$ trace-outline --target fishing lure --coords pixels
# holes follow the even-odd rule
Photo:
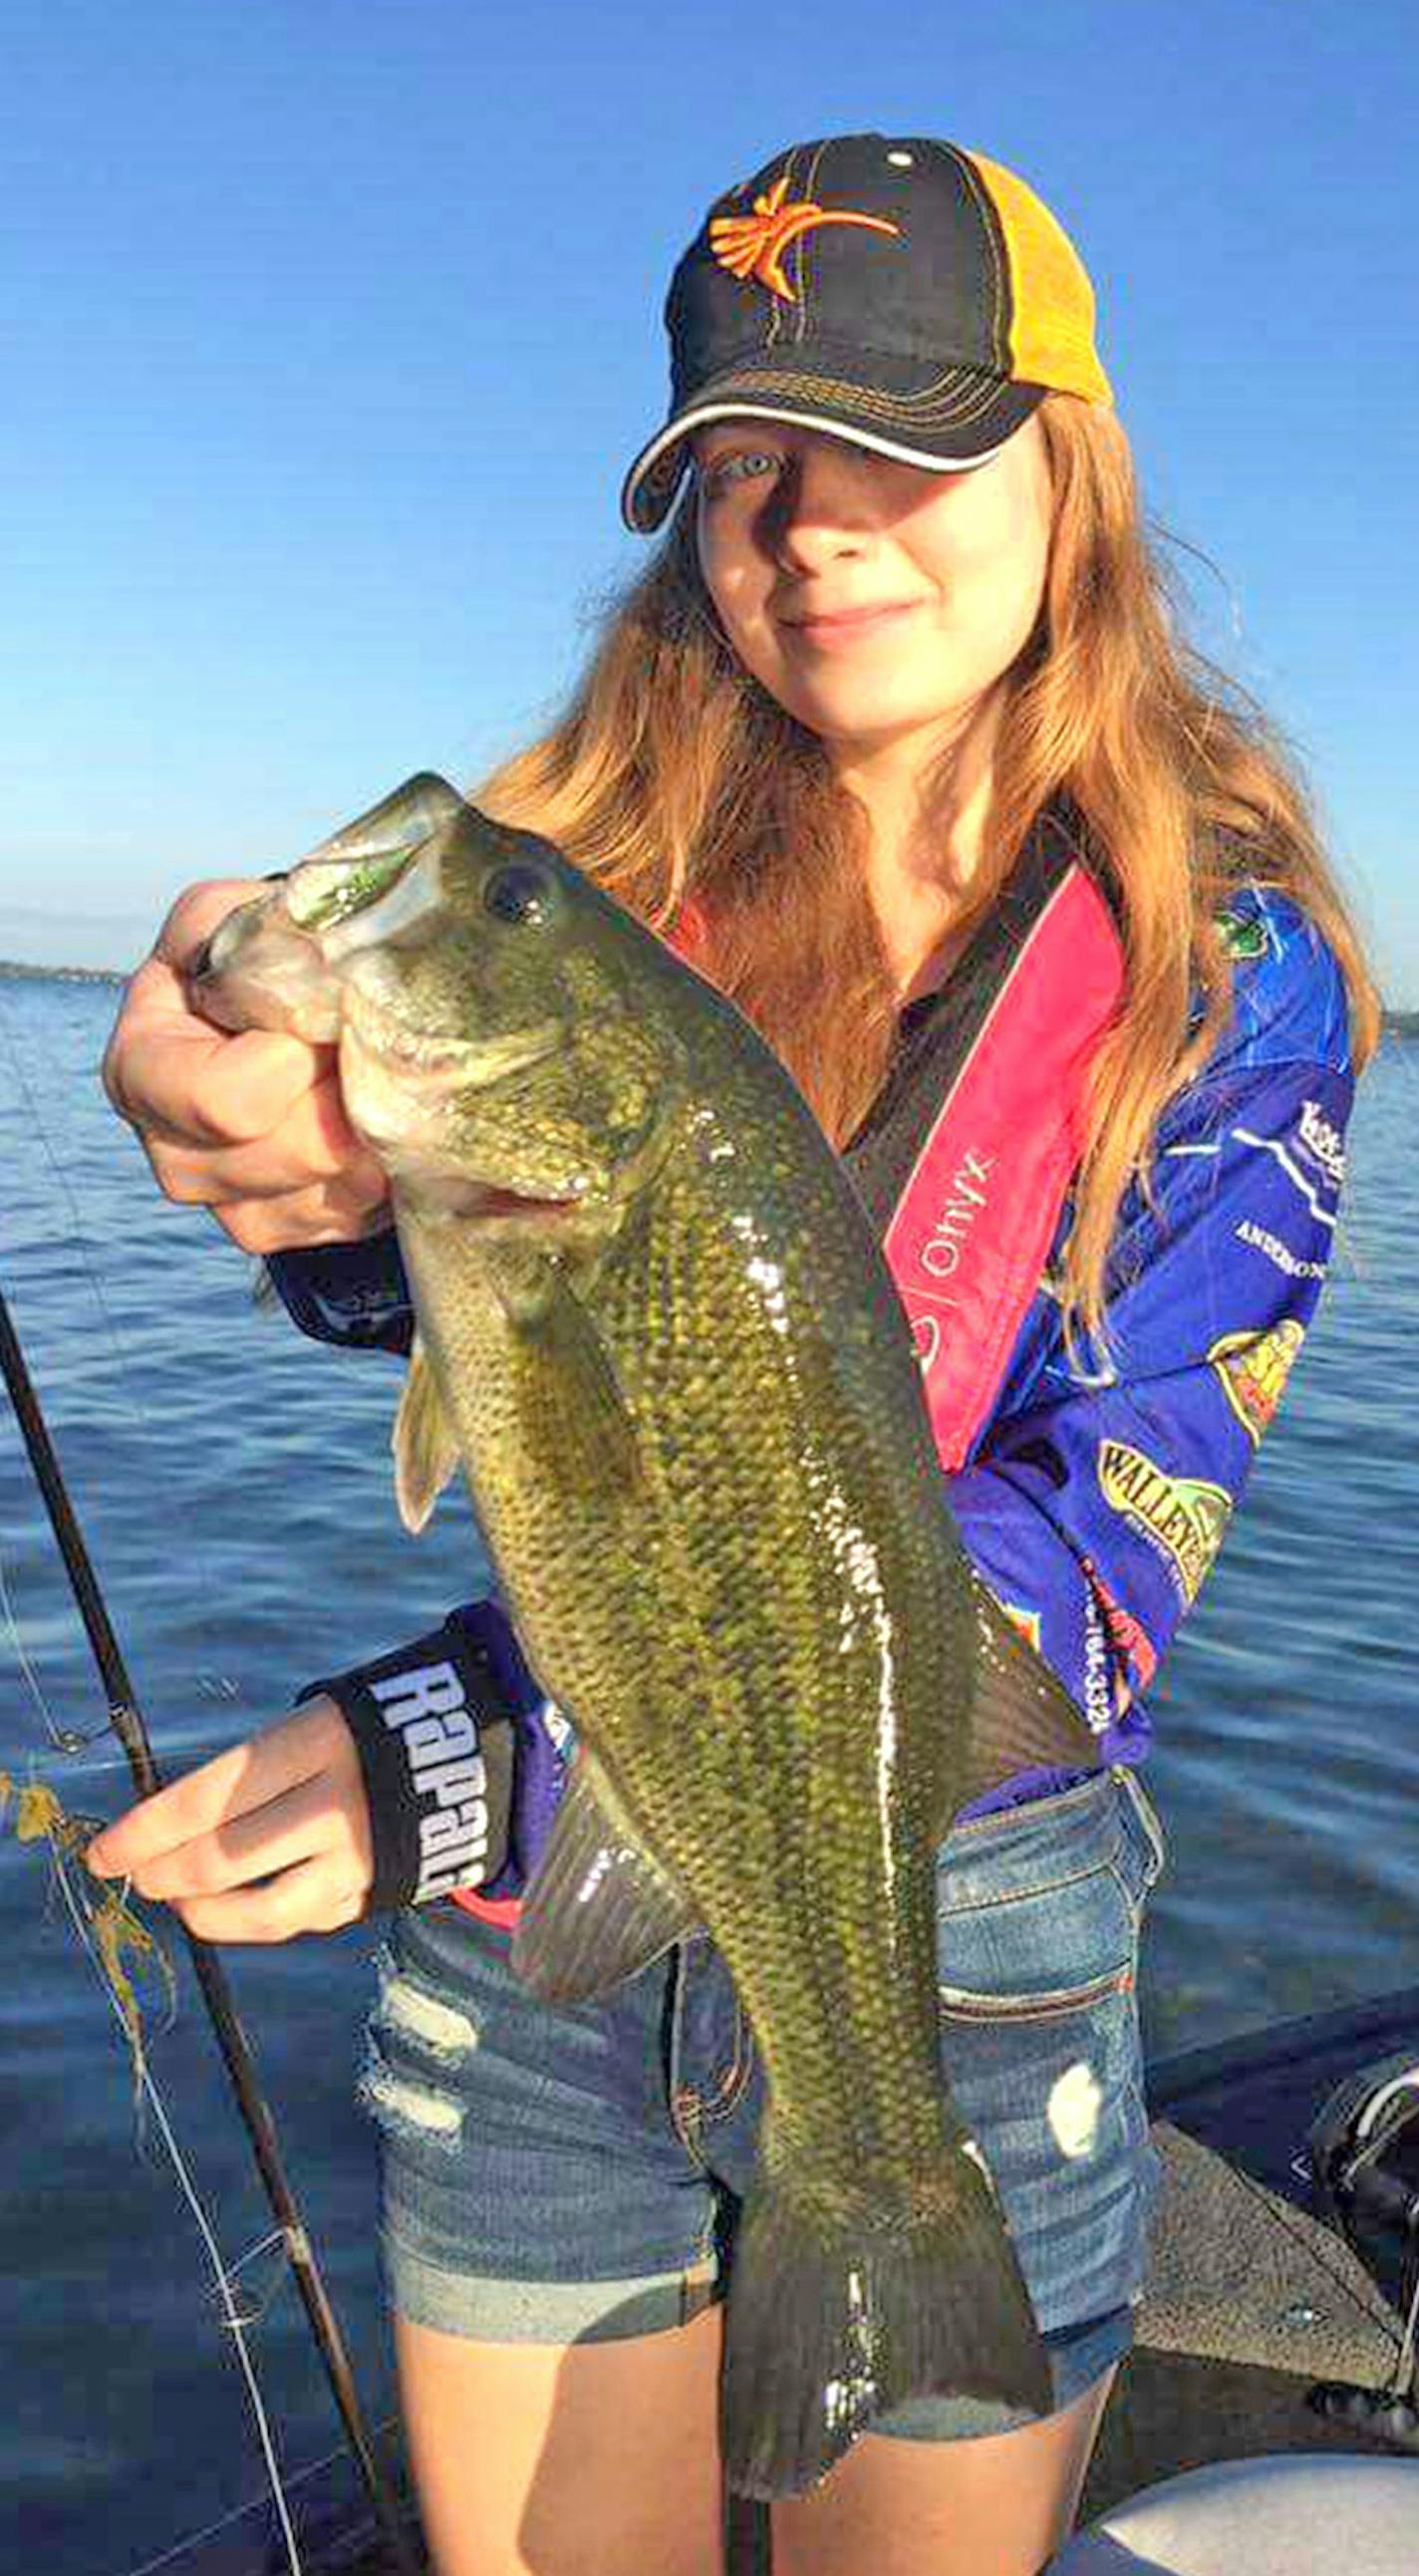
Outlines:
[[[107,1883],[96,1903],[81,1889],[79,1901],[88,1922],[99,1964],[120,2013],[133,2061],[136,2110],[141,2114],[147,2063],[141,2010],[123,1959],[131,1954],[137,1974],[158,1973],[167,1993],[169,2025],[176,2014],[176,1976],[167,1953],[116,1883]],[[67,1861],[80,1860],[104,1820],[69,1814],[51,1785],[37,1779],[19,1785],[10,1773],[0,1770],[0,1825],[5,1824],[12,1801],[16,1809],[12,1829],[20,1843],[48,1841],[53,1871],[62,1877]]]

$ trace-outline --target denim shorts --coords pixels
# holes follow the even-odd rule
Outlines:
[[[398,1915],[383,1953],[360,2095],[381,2135],[381,2256],[389,2301],[407,2320],[480,2341],[573,2342],[647,2334],[685,2323],[724,2293],[738,2207],[753,2175],[765,2084],[751,2034],[719,1952],[701,1935],[594,2004],[552,2010],[523,1991],[509,1966],[510,1935],[445,1902]],[[956,1825],[937,1860],[942,2062],[961,2112],[990,2164],[1050,2359],[1057,2406],[1069,2404],[1129,2347],[1160,2163],[1147,2135],[1136,1992],[1137,1947],[1144,1904],[1163,1862],[1160,1827],[1135,1777],[1119,1767],[1030,1804]],[[926,2395],[879,2417],[876,2430],[923,2441],[999,2432],[1028,2419],[992,2402]]]

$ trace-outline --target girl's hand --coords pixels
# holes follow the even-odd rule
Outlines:
[[[102,1078],[112,1106],[136,1130],[163,1193],[177,1202],[207,1206],[239,1247],[253,1253],[355,1239],[389,1222],[388,1180],[344,1118],[333,1048],[262,1030],[236,1034],[217,1030],[190,1007],[182,971],[225,913],[263,891],[260,881],[211,881],[188,888],[172,907],[152,953],[129,986],[105,1055]]]
[[[335,1701],[323,1694],[269,1728],[135,1805],[90,1843],[85,1860],[98,1877],[128,1877],[140,1895],[169,1902],[192,1934],[205,1941],[275,1943],[303,1933],[328,1933],[360,1920],[374,1877],[373,1849],[363,1776],[353,1738]]]

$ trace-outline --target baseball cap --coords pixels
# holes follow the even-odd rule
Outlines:
[[[622,513],[631,528],[649,533],[668,515],[688,461],[687,436],[697,426],[745,412],[821,430],[914,465],[941,471],[968,469],[1000,448],[1052,389],[1107,406],[1113,398],[1095,349],[1093,289],[1080,258],[1057,220],[1023,180],[994,161],[942,140],[868,133],[797,144],[718,199],[675,271],[664,313],[671,345],[671,409],[667,421],[636,457],[622,489]]]

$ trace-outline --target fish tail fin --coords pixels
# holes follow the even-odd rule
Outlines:
[[[765,2176],[750,2192],[741,2218],[730,2283],[721,2397],[721,2442],[727,2483],[739,2494],[768,2499],[797,2492],[821,2479],[873,2419],[913,2395],[935,2391],[975,2395],[1038,2417],[1054,2406],[1048,2360],[991,2183],[972,2145],[954,2146],[906,2204],[895,2211],[867,2194]]]

